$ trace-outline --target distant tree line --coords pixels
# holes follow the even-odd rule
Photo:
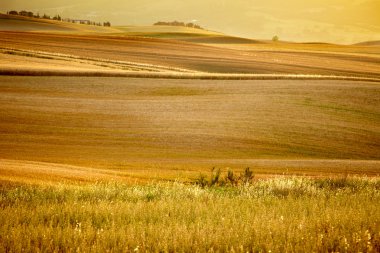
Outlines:
[[[200,29],[204,29],[202,27],[196,24],[192,23],[188,23],[175,21],[171,22],[164,22],[160,21],[153,24],[156,26],[175,26],[188,27]]]
[[[96,22],[88,20],[82,20],[66,18],[63,18],[59,15],[52,16],[44,14],[41,16],[39,13],[35,14],[33,12],[27,11],[22,11],[18,12],[14,10],[6,12],[9,15],[17,15],[21,16],[38,18],[45,19],[61,21],[66,22],[82,24],[90,25],[101,26],[110,27],[111,25],[111,23],[109,21],[101,23],[102,22]]]

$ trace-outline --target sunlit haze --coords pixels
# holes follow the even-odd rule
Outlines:
[[[100,21],[108,20],[114,25],[149,25],[157,21],[172,21],[176,20],[186,22],[193,21],[208,29],[234,35],[257,39],[268,39],[277,34],[282,40],[299,41],[318,41],[340,43],[352,43],[371,40],[380,40],[380,0],[311,0],[307,1],[301,0],[290,0],[286,1],[272,0],[260,1],[250,0],[196,0],[188,1],[166,0],[157,1],[139,0],[95,0],[91,1],[77,0],[62,1],[58,0],[2,0],[0,4],[0,11],[5,12],[12,9],[19,10],[28,10],[52,15],[59,14],[64,17],[85,18]]]

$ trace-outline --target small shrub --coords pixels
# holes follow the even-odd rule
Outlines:
[[[348,188],[351,186],[355,186],[356,185],[351,182],[352,180],[348,178],[348,174],[344,174],[342,177],[334,178],[323,179],[319,179],[315,181],[316,186],[320,188],[326,188],[331,190],[335,190],[339,189]]]
[[[231,169],[228,169],[226,177],[226,182],[232,185],[236,185],[238,182],[238,181],[233,172]]]
[[[243,182],[241,183],[247,184],[251,184],[254,177],[253,170],[252,172],[248,166],[242,174],[241,173],[240,180]]]
[[[210,186],[217,185],[219,182],[220,177],[221,173],[221,171],[218,167],[216,170],[215,166],[212,170],[211,178],[210,182]]]
[[[148,193],[147,193],[145,197],[146,197],[146,202],[150,202],[154,200],[156,196],[154,196],[156,195],[150,192]]]
[[[201,187],[203,188],[207,186],[208,184],[208,182],[205,175],[204,174],[200,174],[198,178],[197,178],[195,183]]]
[[[224,186],[228,185],[232,186],[236,186],[240,184],[251,184],[254,177],[254,174],[252,170],[248,167],[244,170],[245,171],[238,176],[240,177],[236,177],[234,173],[231,169],[228,169],[226,176],[223,178],[221,178],[222,173],[220,168],[216,168],[214,167],[211,171],[210,181],[207,180],[205,175],[201,174],[199,176],[195,181],[195,184],[200,186],[203,188],[207,186]]]

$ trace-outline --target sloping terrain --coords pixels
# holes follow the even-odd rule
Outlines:
[[[118,29],[121,32],[125,33],[125,35],[142,37],[153,38],[157,38],[175,40],[191,42],[201,44],[218,44],[222,45],[237,44],[246,44],[265,43],[267,42],[237,37],[224,34],[212,31],[200,29],[191,28],[187,27],[167,26],[129,26],[121,27],[119,26],[114,28]]]
[[[207,30],[187,27],[177,26],[170,26],[160,25],[158,26],[119,26],[113,27],[118,30],[122,33],[133,35],[146,35],[144,36],[148,37],[151,35],[165,34],[169,35],[170,34],[178,35],[189,36],[219,36],[224,35],[220,33]]]
[[[250,165],[260,177],[269,174],[326,175],[337,173],[364,174],[372,176],[380,174],[380,121],[380,92],[377,81],[380,77],[380,50],[374,43],[347,46],[319,43],[301,43],[257,41],[229,36],[204,30],[176,27],[118,27],[108,28],[41,20],[33,21],[27,18],[5,18],[3,14],[0,18],[0,75],[34,75],[38,76],[0,76],[0,179],[11,177],[21,182],[25,177],[48,178],[52,181],[63,179],[85,181],[101,179],[131,180],[193,178],[215,166],[232,167],[238,170]],[[30,172],[23,175],[21,167]],[[153,77],[136,79],[123,77]],[[264,79],[282,79],[270,82]],[[188,80],[184,79],[214,79],[210,80]],[[237,79],[263,79],[242,81]]]
[[[380,89],[377,83],[336,81],[227,81],[147,79],[84,77],[4,77],[0,78],[0,158],[66,164],[102,169],[121,170],[140,178],[181,178],[196,177],[200,171],[208,171],[212,166],[230,167],[241,169],[250,165],[256,173],[288,173],[292,174],[325,175],[331,173],[346,173],[375,175],[380,173],[379,159],[380,149]]]
[[[111,60],[124,61],[186,69],[196,71],[218,73],[282,74],[312,74],[380,77],[380,59],[378,55],[361,55],[323,52],[308,53],[279,50],[257,50],[251,51],[228,49],[172,40],[135,37],[128,37],[97,35],[72,35],[40,33],[8,32],[0,32],[0,43],[3,48],[7,48],[73,55],[81,57],[97,58]]]
[[[88,33],[113,33],[119,31],[111,27],[96,26],[90,25],[78,24],[53,20],[32,18],[28,17],[13,15],[6,15],[0,13],[0,31],[13,31],[36,32],[40,32],[71,33],[75,33],[79,34]]]
[[[20,160],[14,160],[0,159],[0,180],[35,183],[42,182],[56,182],[64,180],[69,181],[82,182],[80,181],[89,182],[87,181],[93,182],[101,180],[112,180],[127,181],[131,178],[125,172],[96,169],[62,164],[49,163]],[[133,179],[136,181],[136,177]]]
[[[5,48],[0,49],[0,53],[4,55],[1,62],[2,70],[6,69],[11,72],[26,69],[40,73],[47,69],[56,73],[60,72],[64,73],[68,71],[75,71],[80,73],[84,71],[101,72],[111,73],[115,72],[120,74],[126,72],[138,73],[141,72],[162,72],[166,73],[170,72],[179,73],[193,73],[193,71],[177,68],[146,64],[124,61],[110,60],[98,58],[82,57],[57,53],[51,53],[40,51],[35,51]],[[18,73],[23,73],[22,71]]]
[[[193,28],[164,26],[152,26],[138,27],[134,26],[114,27],[101,27],[7,15],[1,14],[0,19],[0,43],[2,51],[11,49],[32,51],[23,61],[32,64],[34,60],[32,56],[38,57],[34,52],[69,55],[75,57],[97,59],[101,62],[94,70],[98,70],[105,61],[120,61],[127,62],[137,65],[146,64],[155,66],[159,69],[182,69],[195,72],[255,74],[294,74],[355,76],[380,78],[380,47],[376,46],[357,45],[345,46],[322,43],[296,43],[259,41],[225,35],[215,32]],[[12,65],[12,56],[0,57],[0,63],[3,67]],[[82,69],[88,69],[88,62],[84,62]],[[61,65],[52,59],[52,65]],[[110,66],[103,66],[108,70]],[[45,69],[50,67],[46,64]]]
[[[355,44],[355,45],[364,46],[372,46],[379,47],[380,45],[380,41],[365,41],[367,42],[363,42]]]

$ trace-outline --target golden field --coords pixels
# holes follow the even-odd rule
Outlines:
[[[97,27],[9,16],[0,14],[0,252],[342,252],[380,252],[380,85],[380,47],[376,42],[348,45],[259,41],[234,37],[211,31],[174,27]],[[239,182],[248,166],[254,173],[253,181]],[[231,171],[235,172],[236,182],[229,180]]]
[[[324,81],[286,80],[272,81],[250,80],[246,81],[146,79],[95,77],[30,77],[2,76],[0,80],[2,122],[0,126],[2,137],[0,142],[1,158],[67,164],[95,168],[123,170],[132,173],[145,174],[150,171],[164,177],[166,170],[170,177],[187,177],[189,173],[195,175],[214,166],[243,168],[250,165],[258,173],[277,173],[316,174],[343,173],[375,175],[379,174],[379,114],[379,88],[377,83],[342,81]]]
[[[175,40],[139,37],[100,35],[84,35],[16,32],[0,32],[0,39],[1,47],[15,49],[72,55],[83,58],[102,59],[140,63],[178,68],[202,72],[213,73],[280,74],[303,74],[336,75],[371,77],[379,78],[380,74],[379,65],[380,59],[378,47],[346,46],[340,46],[339,49],[346,52],[317,51],[325,46],[315,45],[316,50],[304,52],[303,46],[298,52],[286,50],[289,45],[285,44],[283,50],[280,45],[273,48],[272,44],[252,44],[249,49],[236,50],[225,47],[186,42]],[[25,57],[25,62],[35,57]],[[348,53],[356,49],[356,53]],[[1,64],[6,64],[8,61]],[[370,52],[377,51],[377,53]]]
[[[235,37],[215,32],[191,28],[160,26],[135,27],[131,26],[115,27],[100,27],[6,15],[1,14],[0,19],[0,42],[2,53],[9,49],[22,51],[14,55],[7,54],[6,58],[1,57],[0,62],[3,69],[8,68],[23,70],[34,68],[42,70],[50,69],[50,65],[64,66],[62,60],[73,63],[72,69],[90,68],[88,60],[95,71],[100,72],[99,66],[105,71],[113,70],[130,71],[141,71],[141,69],[124,68],[123,64],[145,64],[173,69],[180,69],[195,72],[207,73],[244,74],[296,74],[354,76],[380,78],[380,47],[378,43],[372,42],[353,45],[338,45],[322,43],[300,43],[261,41]],[[117,61],[122,62],[121,66],[95,63],[98,61]],[[48,53],[50,58],[62,57],[49,62],[35,62],[45,58]],[[30,62],[29,66],[12,65],[14,56],[14,61]],[[82,67],[77,66],[78,58],[86,61]],[[39,26],[50,25],[44,30]],[[66,64],[66,69],[70,68],[70,64]]]

